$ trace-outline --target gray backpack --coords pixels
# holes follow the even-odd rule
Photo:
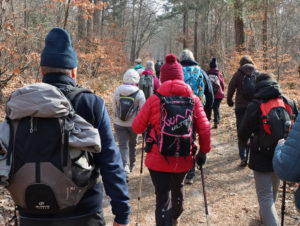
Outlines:
[[[45,84],[40,83],[26,86],[11,95],[6,105],[7,120],[10,126],[10,133],[8,150],[7,155],[7,165],[11,165],[8,189],[15,203],[23,212],[34,215],[42,215],[55,214],[72,210],[79,202],[87,190],[96,183],[96,180],[99,175],[95,170],[92,153],[83,147],[88,142],[88,136],[82,126],[75,121],[75,117],[80,117],[74,111],[72,106],[66,97],[71,101],[79,93],[91,91],[74,87],[68,87],[64,91],[66,98],[58,88]],[[84,120],[78,123],[87,125],[85,128],[92,126]],[[83,146],[74,137],[74,133],[83,142]],[[95,134],[96,139],[100,134]],[[100,152],[100,148],[94,152]]]
[[[150,74],[144,74],[140,76],[139,85],[139,89],[143,90],[145,97],[147,100],[154,92],[154,80],[152,75]]]

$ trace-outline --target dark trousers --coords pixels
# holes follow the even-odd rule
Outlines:
[[[206,111],[205,111],[207,115],[208,120],[210,121],[211,119],[212,110],[214,113],[214,121],[215,123],[219,123],[220,119],[220,112],[219,110],[221,101],[223,100],[219,98],[218,99],[214,99],[213,107],[211,108],[206,108]]]
[[[84,226],[106,226],[102,211],[99,211],[95,213],[95,214],[77,217],[60,219],[38,218],[34,218],[20,217],[20,226]]]
[[[247,108],[245,107],[236,107],[235,111],[236,117],[236,125],[237,131],[242,121]],[[239,139],[238,141],[239,154],[241,159],[241,160],[245,160],[247,156],[247,152],[246,145],[245,147]]]
[[[156,200],[156,208],[155,212],[156,226],[172,226],[172,218],[176,219],[180,216],[183,211],[184,193],[184,180],[187,172],[179,173],[171,173],[154,171],[149,169],[150,174],[153,184],[155,188]]]

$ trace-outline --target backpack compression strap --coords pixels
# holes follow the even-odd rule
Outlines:
[[[264,130],[269,134],[271,134],[271,129],[269,123],[268,125],[268,120],[267,116],[271,109],[277,107],[281,107],[287,110],[290,115],[291,116],[292,116],[292,112],[291,107],[287,104],[285,104],[281,97],[273,99],[272,99],[266,102],[261,103],[260,107],[262,114],[262,118]]]

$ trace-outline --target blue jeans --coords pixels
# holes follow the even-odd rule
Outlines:
[[[235,111],[236,117],[236,125],[237,131],[242,121],[245,114],[247,108],[245,107],[236,107]],[[240,140],[238,140],[239,155],[241,160],[246,160],[247,156],[247,150],[245,146],[244,146]]]
[[[136,162],[136,151],[137,139],[137,135],[132,129],[132,127],[125,127],[114,124],[114,128],[116,132],[119,144],[119,148],[121,155],[123,163],[124,168],[127,174],[129,173],[131,169],[135,166]]]

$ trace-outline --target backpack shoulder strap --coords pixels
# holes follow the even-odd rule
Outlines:
[[[64,86],[66,87],[60,89],[67,98],[72,102],[78,94],[83,93],[92,93],[92,91],[88,89],[76,86],[66,85],[68,86]]]
[[[284,96],[281,97],[284,103],[286,109],[292,117],[293,115],[294,117],[293,110],[292,108],[294,107],[294,105],[291,100],[288,99]]]

